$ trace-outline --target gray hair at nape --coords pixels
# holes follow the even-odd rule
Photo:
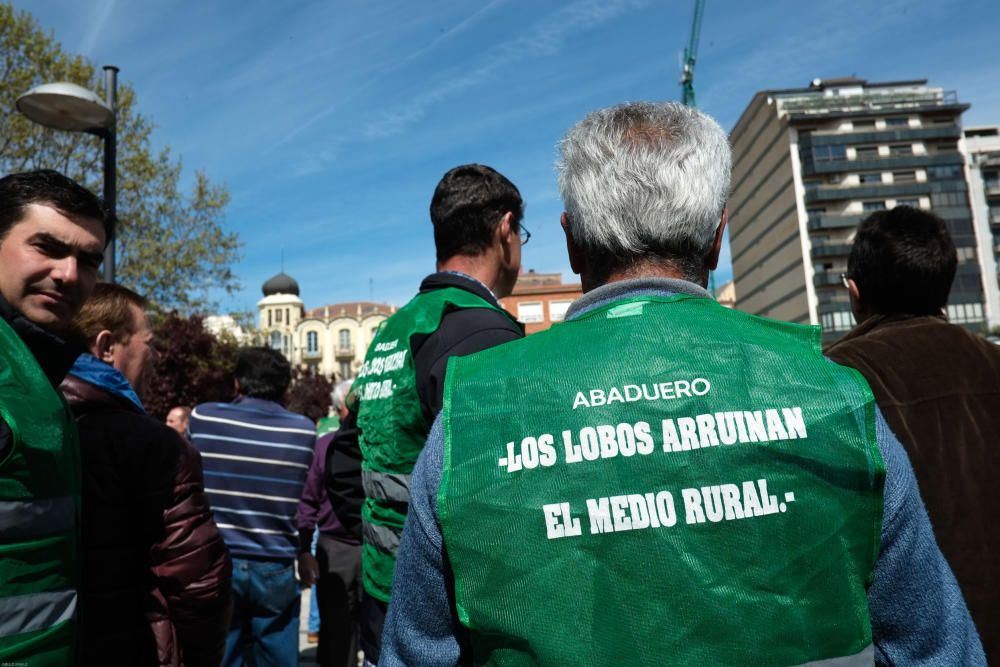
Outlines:
[[[732,159],[728,137],[715,120],[698,110],[673,102],[659,103],[626,103],[590,113],[567,133],[559,145],[559,156],[556,167],[559,186],[575,243],[589,256],[623,265],[641,258],[680,260],[684,264],[702,259],[710,250],[729,193]]]
[[[344,407],[346,398],[349,393],[353,383],[353,379],[346,379],[336,384],[331,394],[332,409],[339,410]]]

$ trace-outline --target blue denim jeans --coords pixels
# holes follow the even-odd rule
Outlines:
[[[317,595],[317,588],[315,584],[311,587],[310,604],[310,609],[308,619],[308,627],[307,629],[309,633],[319,633],[320,629],[320,616]],[[317,546],[319,538],[319,530],[315,528],[311,545],[311,552],[315,557],[317,553]]]
[[[247,664],[257,667],[294,667],[298,662],[298,647],[300,592],[292,561],[278,562],[233,558],[233,578],[234,608],[222,667],[237,667]]]

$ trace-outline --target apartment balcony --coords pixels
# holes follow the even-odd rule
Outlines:
[[[926,111],[954,111],[956,115],[968,109],[969,105],[959,102],[955,91],[916,93],[908,91],[900,93],[870,93],[830,97],[823,95],[808,95],[796,99],[780,98],[781,110],[787,113],[792,122],[805,121],[813,121],[817,118],[853,116],[866,117],[877,114],[893,113],[903,111],[920,113]]]
[[[852,245],[848,244],[819,244],[811,246],[811,254],[814,259],[842,257],[847,257],[850,253]]]
[[[919,155],[880,156],[876,158],[871,158],[850,160],[846,159],[822,161],[813,161],[803,162],[803,175],[808,176],[823,174],[864,171],[891,171],[932,166],[939,166],[956,164],[961,165],[964,161],[962,155],[957,151],[947,151],[947,152]]]
[[[845,298],[840,298],[841,292],[836,292],[831,290],[824,294],[821,292],[820,301],[817,310],[820,315],[835,312],[851,312],[851,308],[849,300]],[[822,296],[830,295],[830,298],[824,302]],[[841,294],[845,294],[848,292],[844,289]],[[835,299],[833,295],[838,295]]]
[[[334,355],[337,360],[348,359],[355,359],[355,348],[353,344],[344,345],[339,343],[335,348]]]
[[[819,202],[864,199],[878,199],[908,197],[933,193],[965,191],[967,187],[963,180],[952,179],[952,180],[898,183],[888,183],[857,185],[819,185],[806,187],[805,200],[807,204]]]
[[[814,285],[818,287],[838,285],[842,285],[840,274],[842,272],[824,271],[817,271],[814,276]]]
[[[310,350],[307,348],[302,348],[301,350],[302,360],[317,360],[322,358],[322,352],[320,349]]]
[[[959,139],[962,135],[961,129],[956,125],[953,126],[934,126],[914,128],[902,128],[857,132],[824,134],[814,133],[809,136],[810,142],[813,146],[832,145],[845,145],[883,143],[905,143],[930,139]]]
[[[812,231],[831,229],[839,229],[852,228],[856,227],[865,216],[856,214],[847,215],[825,214],[814,214],[809,216],[807,224],[807,228]]]

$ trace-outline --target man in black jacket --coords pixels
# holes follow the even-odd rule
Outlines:
[[[436,188],[430,208],[437,254],[437,272],[424,279],[416,297],[379,328],[353,390],[354,406],[330,446],[327,465],[328,485],[334,509],[342,523],[363,538],[363,583],[361,641],[367,663],[377,664],[398,535],[405,517],[408,475],[436,414],[441,410],[447,362],[451,357],[467,355],[523,337],[523,327],[501,308],[498,299],[511,294],[520,269],[521,247],[530,236],[521,224],[523,205],[518,189],[505,177],[489,167],[473,164],[456,167],[445,174]]]
[[[74,321],[75,333],[89,350],[75,361],[61,387],[73,410],[78,424],[83,475],[81,622],[81,648],[85,664],[217,666],[222,658],[229,622],[231,591],[231,562],[205,495],[200,455],[187,440],[146,412],[140,398],[151,375],[154,353],[145,299],[128,289],[116,284],[100,284]]]

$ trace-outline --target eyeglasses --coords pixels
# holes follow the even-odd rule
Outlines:
[[[841,282],[844,288],[850,289],[849,281],[849,277],[847,273],[841,273],[840,276]]]
[[[518,232],[521,243],[522,246],[527,244],[531,237],[531,233],[523,225],[519,225],[519,230]]]

